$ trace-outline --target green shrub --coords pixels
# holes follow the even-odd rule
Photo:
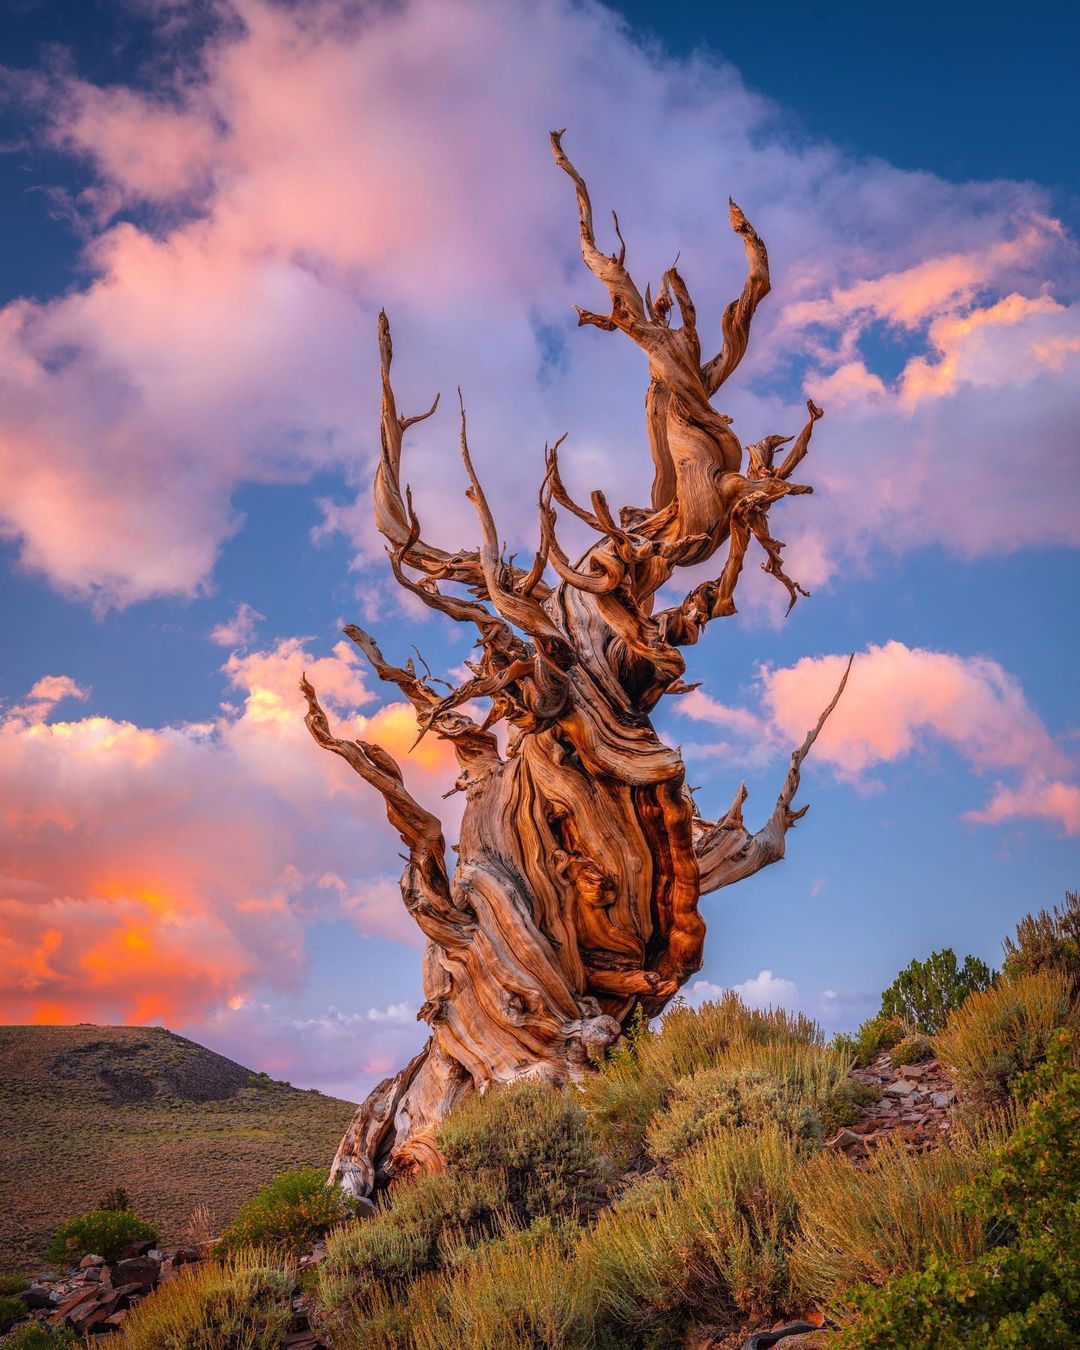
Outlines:
[[[503,1203],[516,1223],[525,1226],[539,1216],[554,1213],[573,1214],[596,1201],[601,1169],[585,1113],[577,1092],[554,1090],[548,1082],[526,1080],[469,1098],[446,1118],[438,1132],[439,1148],[451,1173],[474,1175],[486,1170],[498,1173],[504,1196]]]
[[[24,1276],[17,1274],[0,1275],[0,1295],[10,1295],[17,1294],[29,1287],[30,1281]]]
[[[576,1242],[577,1230],[542,1221],[525,1231],[509,1231],[473,1250],[455,1269],[417,1281],[404,1304],[382,1306],[375,1321],[354,1330],[362,1332],[352,1344],[378,1349],[407,1344],[413,1350],[533,1350],[537,1347],[566,1350],[585,1344],[585,1332],[590,1318],[586,1286],[571,1276],[569,1262]]]
[[[273,1247],[297,1253],[351,1213],[340,1188],[327,1186],[328,1171],[320,1168],[301,1168],[281,1173],[260,1192],[248,1200],[222,1234],[214,1252],[223,1254],[245,1247]]]
[[[725,1286],[726,1302],[740,1313],[755,1319],[773,1318],[789,1304],[787,1247],[796,1219],[796,1201],[793,1180],[799,1156],[790,1138],[773,1125],[759,1130],[720,1132],[675,1166],[676,1193],[691,1219],[697,1245],[704,1256],[706,1269],[715,1266]]]
[[[890,1050],[890,1060],[894,1066],[899,1066],[923,1062],[932,1058],[934,1054],[934,1046],[931,1037],[918,1033],[914,1033],[907,1036]]]
[[[853,1037],[842,1033],[833,1038],[832,1047],[839,1052],[850,1055],[858,1065],[867,1065],[884,1051],[889,1051],[910,1033],[911,1028],[898,1018],[878,1016],[863,1023]]]
[[[763,1067],[711,1068],[677,1081],[665,1107],[654,1115],[646,1133],[650,1158],[665,1162],[681,1156],[721,1128],[764,1124],[773,1121],[794,1138],[806,1142],[824,1138],[823,1111],[833,1104],[847,1080],[848,1060],[822,1047],[787,1047],[788,1064],[777,1064],[777,1055],[762,1054],[761,1063],[772,1061],[779,1071],[770,1073]]]
[[[807,1161],[794,1181],[799,1200],[799,1234],[791,1248],[791,1265],[794,1282],[804,1296],[824,1304],[843,1304],[850,1288],[862,1282],[880,1283],[936,1254],[970,1261],[985,1247],[986,1237],[983,1221],[959,1212],[950,1197],[958,1185],[972,1178],[986,1153],[975,1140],[964,1137],[935,1151],[918,1155],[908,1154],[901,1140],[892,1138],[875,1145],[864,1170],[856,1170],[844,1156],[824,1151]]]
[[[1051,912],[1042,909],[1036,915],[1028,914],[1017,925],[1015,939],[1006,938],[1003,944],[1005,952],[1004,973],[1011,978],[1047,970],[1057,971],[1068,979],[1074,996],[1080,995],[1080,892],[1066,892],[1064,907],[1054,906]]]
[[[376,1343],[374,1325],[395,1325],[402,1315],[399,1305],[402,1287],[421,1276],[460,1264],[472,1250],[508,1228],[519,1231],[550,1215],[573,1219],[592,1209],[598,1197],[602,1171],[577,1094],[529,1079],[467,1100],[443,1123],[437,1138],[448,1164],[447,1171],[405,1182],[393,1189],[392,1204],[370,1219],[338,1228],[328,1239],[325,1259],[319,1265],[317,1299],[329,1320],[357,1343]]]
[[[701,1070],[714,1067],[735,1068],[757,1062],[764,1047],[822,1045],[821,1029],[806,1017],[779,1009],[764,1011],[750,1010],[731,992],[714,1002],[706,1002],[697,1009],[680,1006],[668,1012],[658,1033],[643,1028],[635,1035],[618,1043],[597,1071],[584,1084],[584,1103],[601,1146],[623,1165],[643,1158],[649,1122],[670,1096],[679,1081]]]
[[[881,1099],[881,1090],[849,1077],[842,1082],[832,1096],[821,1103],[819,1109],[821,1116],[825,1138],[830,1139],[839,1129],[853,1124],[860,1119],[866,1106]]]
[[[76,1333],[65,1327],[47,1327],[35,1322],[17,1328],[4,1343],[4,1350],[73,1350],[79,1343]]]
[[[1073,1002],[1068,978],[1056,971],[1046,970],[1004,981],[973,995],[950,1016],[945,1031],[935,1038],[935,1048],[940,1059],[950,1068],[965,1096],[975,1105],[1000,1104],[1008,1100],[1010,1083],[1044,1059],[1051,1032],[1074,1019]]]
[[[903,1350],[975,1346],[999,1350],[1009,1347],[1064,1347],[1073,1345],[1080,1320],[1080,1071],[1075,1067],[1073,1034],[1061,1029],[1050,1038],[1047,1061],[1018,1085],[1019,1095],[1031,1098],[1026,1113],[1008,1140],[994,1152],[990,1165],[960,1195],[961,1208],[986,1226],[1005,1227],[1008,1241],[967,1262],[936,1258],[878,1290],[863,1289],[852,1299],[859,1316],[842,1338],[845,1346]]]
[[[278,1350],[292,1321],[291,1297],[296,1278],[293,1266],[283,1263],[277,1253],[248,1248],[236,1252],[223,1262],[211,1261],[185,1266],[177,1278],[161,1286],[130,1311],[119,1337],[111,1343],[119,1350]]]
[[[116,1186],[107,1191],[98,1202],[97,1209],[102,1210],[128,1211],[130,1207],[128,1193],[122,1186]]]
[[[46,1260],[57,1266],[74,1266],[87,1254],[97,1254],[107,1261],[115,1260],[130,1243],[138,1241],[157,1242],[157,1232],[154,1227],[130,1211],[94,1210],[74,1217],[61,1225],[46,1251]]]
[[[22,1300],[17,1297],[9,1295],[0,1295],[0,1333],[8,1331],[13,1325],[27,1316],[27,1309]]]
[[[613,1345],[679,1346],[690,1322],[696,1318],[730,1318],[734,1313],[760,1320],[774,1316],[789,1304],[787,1251],[797,1208],[791,1183],[798,1157],[791,1138],[773,1124],[762,1129],[722,1129],[675,1163],[670,1183],[650,1179],[632,1190],[615,1206],[603,1214],[582,1244],[570,1277],[580,1281],[594,1310],[594,1332]]]
[[[969,994],[988,988],[995,977],[986,963],[969,954],[960,966],[951,947],[932,953],[925,961],[913,960],[883,993],[879,1017],[897,1019],[925,1035],[933,1035],[943,1030],[949,1014],[960,1006]]]

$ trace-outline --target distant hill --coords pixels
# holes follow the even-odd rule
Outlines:
[[[125,1187],[136,1210],[160,1227],[162,1241],[180,1240],[194,1206],[207,1203],[219,1224],[228,1220],[247,1197],[281,1170],[298,1165],[327,1165],[354,1110],[353,1104],[271,1080],[176,1034],[157,1028],[84,1026],[0,1026],[0,1269],[24,1268],[35,1261],[62,1219],[93,1206],[113,1186]]]

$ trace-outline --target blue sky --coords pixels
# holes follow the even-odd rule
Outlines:
[[[855,650],[867,693],[843,738],[806,768],[802,800],[812,803],[781,864],[702,902],[709,933],[701,981],[795,1002],[836,1028],[861,1020],[900,965],[945,944],[994,962],[1015,919],[1077,885],[1076,279],[1075,16],[1062,5],[991,15],[982,7],[771,6],[766,33],[753,11],[623,4],[623,24],[594,6],[427,2],[371,12],[359,29],[344,6],[11,3],[6,9],[3,297],[6,403],[1,559],[8,824],[3,921],[8,1018],[163,1019],[257,1067],[354,1096],[404,1059],[418,1036],[419,954],[395,905],[396,841],[362,784],[319,762],[288,700],[299,664],[316,660],[337,717],[370,717],[397,749],[406,745],[386,692],[334,648],[341,620],[370,626],[394,661],[415,641],[435,669],[459,665],[469,645],[450,625],[400,606],[367,520],[377,394],[373,315],[385,302],[395,326],[400,399],[409,411],[464,384],[482,471],[506,534],[527,549],[543,441],[569,430],[564,462],[580,494],[601,483],[620,504],[647,492],[642,370],[619,336],[574,328],[570,302],[598,303],[576,256],[572,207],[545,151],[547,123],[562,125],[599,205],[618,205],[632,265],[655,276],[680,246],[699,312],[716,326],[742,265],[721,209],[730,190],[770,244],[775,289],[728,407],[744,440],[796,428],[808,393],[826,405],[804,476],[818,491],[779,508],[772,522],[813,593],[783,621],[761,578],[744,581],[738,618],[714,624],[688,661],[710,702],[662,711],[663,732],[682,745],[705,812],[721,813],[745,777],[749,820],[767,814],[828,659]],[[413,441],[421,514],[449,543],[472,544],[450,422],[442,419]],[[433,802],[450,780],[434,759],[414,772]],[[731,709],[757,717],[755,736],[738,732]]]

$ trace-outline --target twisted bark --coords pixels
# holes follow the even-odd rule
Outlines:
[[[694,643],[709,620],[735,613],[735,585],[753,537],[766,553],[765,569],[786,587],[792,605],[804,591],[782,569],[782,544],[768,533],[768,509],[783,497],[812,491],[789,478],[806,453],[820,409],[809,403],[809,419],[779,469],[772,462],[785,437],[773,436],[745,448],[711,400],[746,352],[754,310],[770,289],[766,247],[735,203],[730,204],[730,226],[744,240],[748,269],[743,291],[723,312],[721,351],[703,363],[694,304],[675,266],[642,295],[625,266],[625,246],[607,255],[596,244],[589,191],[552,132],[554,160],[575,185],[583,262],[609,293],[609,315],[579,309],[579,323],[627,334],[648,358],[647,428],[655,469],[650,508],[622,507],[616,519],[600,491],[586,508],[572,501],[560,477],[557,445],[546,450],[536,557],[527,572],[503,558],[494,517],[470,458],[464,407],[460,411],[461,454],[482,537],[480,547],[451,555],[426,543],[401,471],[403,433],[422,417],[400,417],[391,384],[392,346],[386,314],[378,318],[382,379],[381,456],[374,483],[375,515],[397,580],[429,606],[478,629],[480,654],[461,687],[440,693],[428,674],[389,665],[372,638],[354,625],[346,628],[380,678],[397,686],[416,709],[419,731],[450,741],[460,768],[455,787],[467,796],[454,869],[448,870],[441,824],[408,793],[398,764],[380,746],[334,738],[311,684],[302,682],[311,734],[383,795],[389,820],[409,851],[400,892],[426,939],[422,1017],[432,1029],[427,1045],[399,1075],[380,1084],[357,1112],[334,1161],[332,1177],[347,1190],[364,1195],[411,1170],[439,1167],[435,1130],[448,1110],[466,1094],[532,1074],[558,1083],[579,1078],[617,1037],[637,1006],[655,1015],[701,965],[705,926],[698,910],[699,896],[742,879],[784,856],[786,833],[806,810],[793,808],[802,763],[844,685],[796,752],[775,808],[763,827],[751,835],[742,822],[743,788],[721,822],[704,822],[687,787],[681,754],[659,739],[648,716],[662,696],[684,692],[682,646]],[[679,567],[709,559],[727,544],[721,575],[696,587],[678,605],[655,611],[655,595]],[[587,523],[598,538],[575,564],[557,542],[559,507]],[[462,711],[480,698],[491,702],[482,724]],[[500,721],[510,729],[504,756],[491,728]]]

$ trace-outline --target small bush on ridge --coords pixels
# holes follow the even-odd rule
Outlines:
[[[281,1173],[257,1194],[249,1199],[224,1231],[214,1252],[225,1253],[245,1247],[275,1247],[295,1253],[351,1214],[340,1188],[327,1186],[328,1171],[320,1168],[300,1168]]]
[[[1015,938],[1005,938],[1003,945],[1005,952],[1004,973],[1010,978],[1046,970],[1056,970],[1069,980],[1074,996],[1080,996],[1080,891],[1066,892],[1064,907],[1055,905],[1051,912],[1043,909],[1036,914],[1028,914],[1017,925]]]
[[[930,954],[925,961],[913,960],[883,993],[879,1017],[895,1018],[925,1035],[932,1035],[943,1030],[949,1014],[961,1005],[969,994],[988,988],[994,979],[993,971],[980,959],[969,954],[959,966],[954,950],[947,948]]]
[[[450,1172],[475,1174],[485,1169],[499,1172],[505,1205],[518,1223],[527,1224],[542,1214],[561,1212],[571,1214],[594,1199],[599,1176],[597,1156],[584,1111],[577,1092],[553,1090],[550,1084],[533,1079],[469,1098],[445,1119],[438,1132],[439,1146]]]
[[[914,1033],[907,1036],[890,1051],[890,1060],[894,1066],[899,1066],[923,1062],[932,1058],[934,1054],[934,1047],[931,1038],[920,1033]]]
[[[883,1051],[889,1051],[910,1033],[911,1028],[898,1018],[879,1015],[863,1023],[853,1037],[842,1033],[833,1038],[832,1047],[852,1056],[858,1065],[867,1065]]]
[[[28,1288],[30,1281],[24,1276],[17,1274],[0,1275],[0,1295],[11,1295],[16,1294]]]
[[[116,1186],[107,1191],[98,1202],[97,1210],[126,1211],[131,1210],[127,1190],[121,1186]]]
[[[136,1241],[157,1242],[157,1230],[131,1211],[109,1210],[94,1210],[74,1217],[61,1225],[46,1251],[46,1261],[57,1266],[74,1266],[86,1255],[94,1253],[109,1261],[117,1259],[125,1247]]]
[[[770,1046],[821,1046],[824,1038],[816,1024],[801,1014],[791,1014],[782,1009],[751,1010],[731,991],[717,1000],[704,1003],[698,1008],[675,1007],[664,1016],[659,1033],[644,1028],[620,1042],[583,1086],[583,1099],[593,1128],[602,1147],[621,1163],[632,1163],[644,1155],[647,1130],[653,1115],[665,1104],[679,1081],[708,1067],[732,1068],[759,1063],[761,1051]]]
[[[1044,1057],[1053,1030],[1074,1020],[1074,1010],[1068,978],[1056,971],[1046,970],[1000,982],[972,996],[951,1015],[944,1031],[934,1041],[938,1056],[953,1073],[965,1096],[976,1105],[1002,1104],[1008,1101],[1011,1081],[1035,1067]]]
[[[657,1161],[669,1161],[688,1152],[720,1128],[775,1123],[795,1139],[806,1142],[823,1139],[825,1131],[821,1107],[832,1102],[847,1080],[847,1061],[839,1056],[814,1046],[819,1081],[808,1087],[803,1076],[779,1076],[757,1067],[706,1069],[677,1081],[665,1108],[655,1114],[647,1130],[648,1156]]]

